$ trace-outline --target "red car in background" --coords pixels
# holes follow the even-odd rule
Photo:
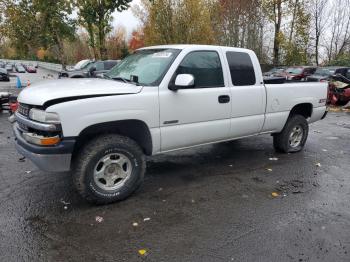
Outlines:
[[[296,81],[305,81],[307,78],[309,76],[315,73],[315,72],[317,68],[316,67],[308,66],[295,66],[287,68],[283,73],[282,73],[277,76],[285,77],[287,79],[285,80]]]
[[[26,71],[29,73],[36,73],[37,71],[37,70],[34,66],[30,65],[26,65],[28,66],[25,66]]]

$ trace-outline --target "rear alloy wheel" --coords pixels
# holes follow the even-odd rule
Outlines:
[[[292,115],[288,120],[285,126],[281,132],[273,136],[274,147],[277,151],[285,153],[289,153],[298,152],[303,149],[307,139],[308,135],[309,128],[307,120],[303,116],[299,115]]]

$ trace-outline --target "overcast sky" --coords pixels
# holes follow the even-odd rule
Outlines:
[[[127,30],[128,35],[130,35],[133,29],[135,29],[139,23],[139,20],[135,17],[134,16],[130,8],[128,10],[121,12],[115,11],[113,15],[114,20],[113,21],[113,26],[116,27],[123,25]],[[134,0],[132,3],[132,5],[139,4],[140,2],[140,0]]]

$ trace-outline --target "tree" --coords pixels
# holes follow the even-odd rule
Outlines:
[[[68,39],[72,41],[74,39],[75,29],[75,21],[68,16],[72,13],[72,6],[70,1],[62,0],[33,0],[35,10],[37,11],[36,18],[39,23],[41,44],[45,47],[52,48],[59,60],[62,65],[63,69],[65,69],[66,63],[64,52],[64,40]]]
[[[219,23],[214,23],[214,29],[218,24],[220,29],[214,31],[219,33],[220,37],[219,43],[225,45],[254,49],[260,58],[262,55],[263,36],[264,32],[263,27],[264,19],[264,15],[262,12],[262,0],[249,0],[245,1],[239,0],[218,0],[219,8],[215,9],[219,11],[215,17],[219,19]]]
[[[147,11],[147,19],[144,26],[145,45],[165,44],[183,43],[204,44],[211,44],[215,42],[214,33],[211,24],[211,15],[206,1],[202,0],[154,0],[152,4],[147,4],[143,6]]]
[[[143,29],[133,30],[131,38],[128,44],[130,50],[135,50],[144,46],[144,35],[142,30]]]
[[[320,38],[326,26],[326,20],[327,22],[326,16],[327,4],[328,0],[312,0],[311,5],[311,11],[313,28],[315,45],[315,60],[317,67],[319,64],[319,54]]]
[[[112,13],[116,10],[120,12],[129,8],[129,4],[133,1],[131,0],[75,0],[75,3],[78,8],[78,14],[82,22],[82,26],[86,26],[90,39],[90,44],[95,49],[95,38],[97,35],[97,41],[99,52],[101,59],[107,59],[106,38],[107,34],[112,30],[110,24],[112,17]]]
[[[39,38],[40,30],[38,26],[32,26],[37,24],[36,17],[36,11],[31,0],[24,0],[20,1],[4,1],[4,24],[3,31],[5,35],[10,41],[12,46],[16,49],[18,57],[25,58],[34,57],[36,52],[35,51],[35,47],[39,46],[40,36]]]
[[[127,42],[126,37],[127,33],[125,27],[118,27],[108,35],[106,42],[107,53],[109,58],[112,59],[119,59],[124,57],[125,55],[125,47],[127,50]]]
[[[273,64],[275,65],[279,65],[280,63],[280,49],[281,41],[283,38],[283,34],[281,31],[282,20],[283,14],[283,5],[288,1],[286,0],[264,0],[263,3],[264,12],[266,13],[269,20],[273,22],[274,28],[274,33],[273,54]]]
[[[350,0],[334,0],[330,12],[331,21],[332,21],[330,28],[330,39],[327,40],[328,43],[326,47],[327,50],[328,60],[329,61],[336,59],[340,56],[345,52],[346,48],[350,46]]]
[[[308,53],[309,53],[310,33],[310,15],[306,7],[307,2],[304,0],[294,0],[289,3],[291,11],[292,9],[291,16],[290,29],[289,36],[288,40],[284,39],[281,43],[285,53],[284,64],[293,65],[308,64],[310,59]]]

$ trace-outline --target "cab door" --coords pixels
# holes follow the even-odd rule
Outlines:
[[[265,118],[266,92],[263,82],[259,63],[254,53],[244,52],[236,50],[227,49],[225,55],[229,69],[229,84],[232,97],[232,108],[230,134],[231,138],[236,138],[258,134],[262,130]]]
[[[188,147],[227,139],[229,135],[230,124],[231,98],[230,90],[225,83],[222,62],[223,58],[219,51],[213,50],[190,51],[182,55],[174,73],[166,86],[161,86],[159,91],[160,113],[161,150],[166,151]],[[194,86],[188,87],[174,91],[168,90],[168,85],[174,84],[176,77],[180,74],[190,74],[194,76]]]

